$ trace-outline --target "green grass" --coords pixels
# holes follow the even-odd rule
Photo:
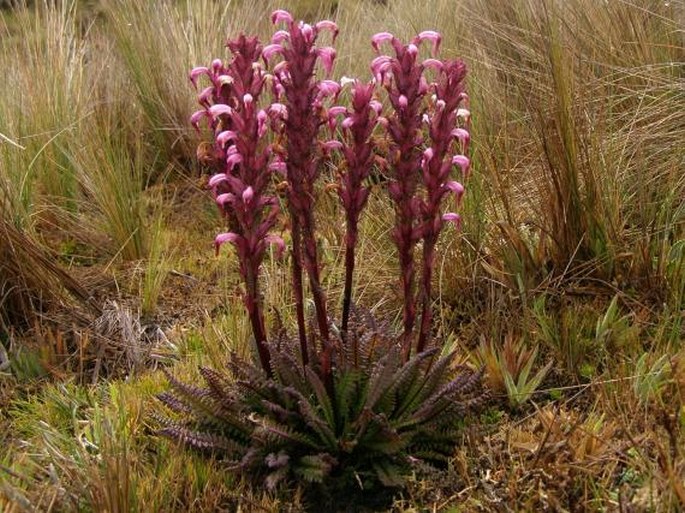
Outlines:
[[[185,451],[153,436],[154,394],[166,387],[158,365],[167,365],[180,380],[197,381],[199,364],[220,367],[231,349],[249,355],[249,324],[242,307],[235,255],[226,247],[219,258],[212,257],[212,237],[224,228],[203,185],[194,150],[200,139],[187,122],[195,106],[187,70],[225,56],[224,38],[241,30],[266,37],[272,31],[267,13],[282,5],[310,18],[334,16],[340,27],[335,75],[369,77],[370,36],[386,29],[406,39],[427,28],[443,32],[442,55],[464,57],[469,68],[474,168],[462,209],[464,230],[444,232],[436,273],[436,314],[438,335],[465,352],[461,361],[483,361],[494,384],[491,420],[473,428],[444,473],[420,472],[396,500],[393,511],[487,511],[502,503],[518,511],[549,509],[676,511],[685,507],[685,317],[685,46],[683,1],[522,0],[514,2],[435,0],[429,9],[410,0],[296,1],[53,2],[45,0],[25,9],[0,11],[0,68],[5,70],[0,96],[0,212],[4,228],[0,234],[0,339],[11,361],[0,377],[0,511],[302,511],[301,491],[286,488],[273,495],[229,475],[220,463]],[[380,184],[362,219],[355,301],[396,322],[399,312],[394,253],[387,234],[392,220]],[[113,299],[141,318],[146,332],[136,343],[148,350],[144,367],[129,368],[117,343],[95,329],[96,311],[86,314],[84,292],[100,305]],[[343,278],[341,213],[333,194],[323,194],[317,208],[325,265],[323,277],[331,305],[339,310]],[[287,263],[270,255],[264,262],[263,285],[269,323],[278,315],[294,327]],[[516,391],[522,368],[533,383]],[[96,384],[88,384],[98,365],[107,370]],[[67,357],[60,361],[57,340],[63,341]],[[510,374],[510,391],[500,378]]]

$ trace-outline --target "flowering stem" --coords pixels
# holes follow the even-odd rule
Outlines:
[[[302,274],[301,232],[297,214],[290,209],[292,242],[292,256],[293,260],[292,267],[292,278],[294,299],[295,299],[297,321],[301,355],[303,365],[307,366],[309,357],[306,334],[306,327],[304,309]]]
[[[421,321],[418,341],[416,350],[418,354],[424,351],[427,345],[430,340],[432,315],[431,305],[432,287],[433,262],[435,261],[435,257],[436,237],[431,237],[424,240],[423,253],[422,275],[420,295],[421,307]]]

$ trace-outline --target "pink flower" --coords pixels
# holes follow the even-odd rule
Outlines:
[[[328,77],[331,74],[334,60],[336,56],[336,52],[334,48],[330,47],[325,47],[317,49],[317,54]]]
[[[287,108],[284,104],[278,103],[272,103],[269,107],[268,112],[273,115],[282,119],[285,120],[287,119]]]
[[[216,104],[211,106],[209,110],[210,115],[215,119],[219,116],[224,114],[229,115],[233,114],[233,109],[227,105],[223,104]]]
[[[278,30],[278,31],[274,33],[271,39],[271,43],[273,44],[280,45],[284,41],[289,40],[290,36],[289,32],[288,32],[284,30]]]
[[[442,61],[432,58],[431,58],[424,60],[422,63],[423,68],[432,68],[439,72],[442,71],[444,66]]]
[[[195,88],[197,88],[197,84],[196,82],[198,77],[203,74],[210,75],[209,69],[207,67],[201,66],[203,67],[196,67],[192,69],[189,75],[189,78]]]
[[[203,109],[204,110],[199,110],[192,114],[191,118],[190,119],[191,124],[195,129],[199,131],[199,121],[204,117],[208,117],[209,115],[207,111]]]
[[[289,12],[285,10],[280,9],[274,11],[271,16],[272,24],[276,24],[284,21],[289,25],[293,23],[293,17]]]
[[[222,207],[226,204],[225,203],[233,201],[235,197],[235,195],[231,193],[223,193],[218,195],[215,199],[216,203],[220,206]]]
[[[219,249],[222,244],[227,243],[231,243],[235,244],[240,237],[238,234],[231,232],[221,233],[215,237],[215,247],[216,253],[218,256]]]
[[[210,178],[208,185],[211,188],[215,187],[219,184],[225,181],[226,181],[226,174],[224,173],[218,173]]]
[[[454,193],[456,198],[457,204],[459,204],[463,195],[465,190],[463,185],[461,183],[454,181],[450,181],[445,183],[445,187]]]
[[[263,109],[258,112],[257,116],[258,126],[258,135],[260,138],[264,136],[267,130],[266,122],[268,118],[268,113]]]
[[[379,56],[373,59],[371,63],[371,69],[374,76],[378,82],[382,82],[385,75],[392,66],[392,60],[390,57],[383,55],[384,56]]]
[[[278,44],[272,44],[265,46],[262,50],[262,57],[267,63],[275,54],[283,54],[284,49],[283,49],[282,45]]]
[[[408,105],[408,100],[406,96],[404,95],[400,95],[398,98],[397,102],[400,109],[405,109]]]
[[[331,31],[333,34],[333,42],[337,36],[339,31],[338,27],[336,23],[330,20],[322,20],[315,24],[315,27],[318,32],[325,30]]]
[[[347,108],[343,106],[333,106],[328,109],[328,113],[329,117],[335,117],[341,115],[343,115],[347,113]]]
[[[268,165],[268,169],[274,172],[284,175],[287,173],[287,168],[286,163],[282,160],[278,159],[273,161]]]
[[[254,196],[254,192],[253,187],[249,186],[243,191],[242,196],[243,202],[247,204],[250,203]]]
[[[343,145],[340,141],[334,140],[330,140],[323,143],[322,144],[323,151],[327,153],[333,150],[338,150],[342,149]]]
[[[372,38],[371,42],[372,46],[377,53],[379,52],[379,46],[384,42],[388,41],[392,41],[394,37],[391,33],[387,32],[382,32],[375,34]]]
[[[463,176],[467,177],[469,173],[470,163],[469,158],[463,155],[456,155],[452,157],[452,164],[460,167],[462,172]]]
[[[246,107],[249,105],[251,105],[253,102],[253,97],[251,94],[247,93],[244,95],[243,96],[243,102]]]
[[[440,45],[442,37],[439,32],[427,30],[429,31],[424,31],[419,34],[417,38],[419,42],[426,40],[432,41],[432,55],[435,56],[439,50]]]
[[[303,37],[305,41],[309,43],[313,42],[315,36],[314,31],[312,26],[303,22],[300,22],[300,26],[299,27]]]
[[[442,217],[443,221],[450,222],[454,224],[457,229],[461,229],[461,217],[459,214],[450,212],[451,213],[445,213]]]
[[[341,86],[337,82],[330,80],[324,80],[319,83],[319,97],[337,96],[341,89]]]
[[[212,86],[208,86],[198,95],[198,99],[200,104],[206,104],[212,95],[216,87]]]
[[[229,155],[226,160],[226,164],[229,169],[231,169],[237,164],[241,163],[243,160],[243,158],[241,154],[237,152],[234,152]]]
[[[462,128],[456,128],[451,131],[451,136],[456,139],[460,141],[463,150],[465,151],[466,147],[467,147],[470,140],[470,135],[468,131]]]
[[[236,131],[227,130],[219,133],[216,137],[216,141],[222,148],[226,145],[229,140],[234,140],[238,137]]]

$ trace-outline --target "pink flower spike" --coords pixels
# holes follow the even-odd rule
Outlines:
[[[264,238],[264,242],[268,244],[276,245],[276,250],[277,250],[276,254],[277,258],[281,258],[285,250],[285,243],[282,238],[278,236],[273,234],[269,234]]]
[[[254,191],[252,187],[248,186],[242,193],[242,197],[243,201],[245,204],[249,204],[252,200],[254,196]]]
[[[324,47],[317,50],[317,54],[325,71],[327,76],[331,75],[334,60],[336,56],[336,52],[334,48],[330,47]]]
[[[282,30],[277,30],[273,35],[271,39],[271,43],[280,45],[283,41],[289,40],[290,35],[288,31]]]
[[[197,88],[197,82],[196,84],[197,79],[200,75],[205,74],[209,76],[209,69],[206,67],[197,67],[190,71],[189,78],[191,82],[192,82],[193,86]]]
[[[467,177],[469,173],[470,163],[469,158],[463,155],[455,155],[452,159],[452,164],[460,167],[462,172],[463,176]]]
[[[226,174],[224,173],[218,173],[210,178],[208,185],[211,189],[212,188],[225,181],[226,181]]]
[[[315,24],[315,27],[318,32],[325,30],[331,31],[333,34],[333,42],[337,36],[339,31],[338,27],[336,23],[330,20],[322,20]]]
[[[444,65],[443,62],[437,59],[433,58],[425,59],[422,63],[423,68],[432,68],[439,72],[440,72],[444,69]]]
[[[282,54],[284,50],[280,44],[269,44],[262,49],[262,58],[268,62],[274,55],[278,54]]]
[[[422,31],[418,36],[419,43],[424,40],[428,40],[432,42],[432,55],[435,56],[439,50],[440,45],[442,37],[441,34],[435,31],[427,30],[429,31]]]
[[[235,244],[239,237],[239,235],[235,233],[231,232],[223,233],[216,236],[215,241],[215,251],[218,256],[219,249],[221,245],[228,242]]]
[[[215,120],[218,116],[225,114],[230,115],[234,112],[228,105],[224,104],[216,104],[210,107],[209,112]]]
[[[379,51],[379,46],[384,42],[388,41],[392,41],[394,37],[391,33],[387,32],[381,32],[376,34],[372,38],[371,43],[374,50],[378,53]]]
[[[234,140],[238,137],[236,131],[226,130],[219,133],[216,137],[216,141],[223,149],[229,140]]]
[[[274,25],[283,21],[284,21],[289,25],[293,23],[293,17],[289,12],[285,10],[280,9],[274,11],[271,15],[271,20]]]
[[[461,217],[459,214],[450,212],[451,213],[445,213],[442,217],[443,221],[450,222],[454,224],[457,229],[461,229]]]
[[[458,204],[459,204],[463,195],[465,191],[464,187],[461,183],[454,181],[449,181],[444,186],[454,193]]]
[[[208,112],[207,111],[203,109],[204,110],[199,110],[193,113],[190,119],[190,123],[195,129],[199,131],[199,121],[204,117],[208,116]]]

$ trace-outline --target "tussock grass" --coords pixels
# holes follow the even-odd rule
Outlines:
[[[685,338],[685,111],[685,4],[681,1],[522,0],[515,2],[435,0],[428,7],[409,0],[215,2],[210,0],[78,2],[45,0],[0,12],[0,66],[6,72],[0,94],[0,342],[3,348],[0,375],[0,510],[129,511],[303,510],[297,489],[270,495],[226,476],[220,464],[154,440],[147,410],[163,382],[155,367],[162,360],[183,381],[198,379],[197,365],[222,366],[230,349],[246,355],[252,347],[231,251],[211,257],[212,234],[223,230],[194,159],[198,137],[187,121],[195,107],[187,70],[225,54],[224,37],[240,32],[270,34],[269,11],[284,6],[309,19],[333,16],[341,27],[335,74],[369,78],[370,35],[386,29],[406,39],[427,28],[443,32],[442,55],[464,57],[469,68],[474,171],[463,204],[464,231],[445,231],[436,274],[438,334],[464,350],[464,359],[486,363],[495,396],[481,431],[471,433],[445,474],[419,473],[394,508],[492,508],[503,503],[522,510],[571,508],[676,511],[685,506],[685,380],[682,342]],[[134,312],[143,309],[141,329],[165,334],[164,358],[144,358],[128,380],[77,386],[63,370],[48,384],[26,379],[43,356],[22,340],[22,328],[34,326],[34,315],[51,306],[68,304],[93,292]],[[394,253],[388,241],[390,217],[381,179],[362,222],[354,300],[393,320],[399,314]],[[343,228],[335,195],[325,193],[318,205],[324,284],[333,307],[341,298]],[[264,291],[270,324],[279,316],[287,327],[294,326],[287,266],[272,255],[264,263]],[[82,283],[97,283],[101,273],[116,285],[85,293]],[[159,349],[140,337],[135,348],[148,355]],[[115,359],[126,353],[125,345],[104,354]]]

